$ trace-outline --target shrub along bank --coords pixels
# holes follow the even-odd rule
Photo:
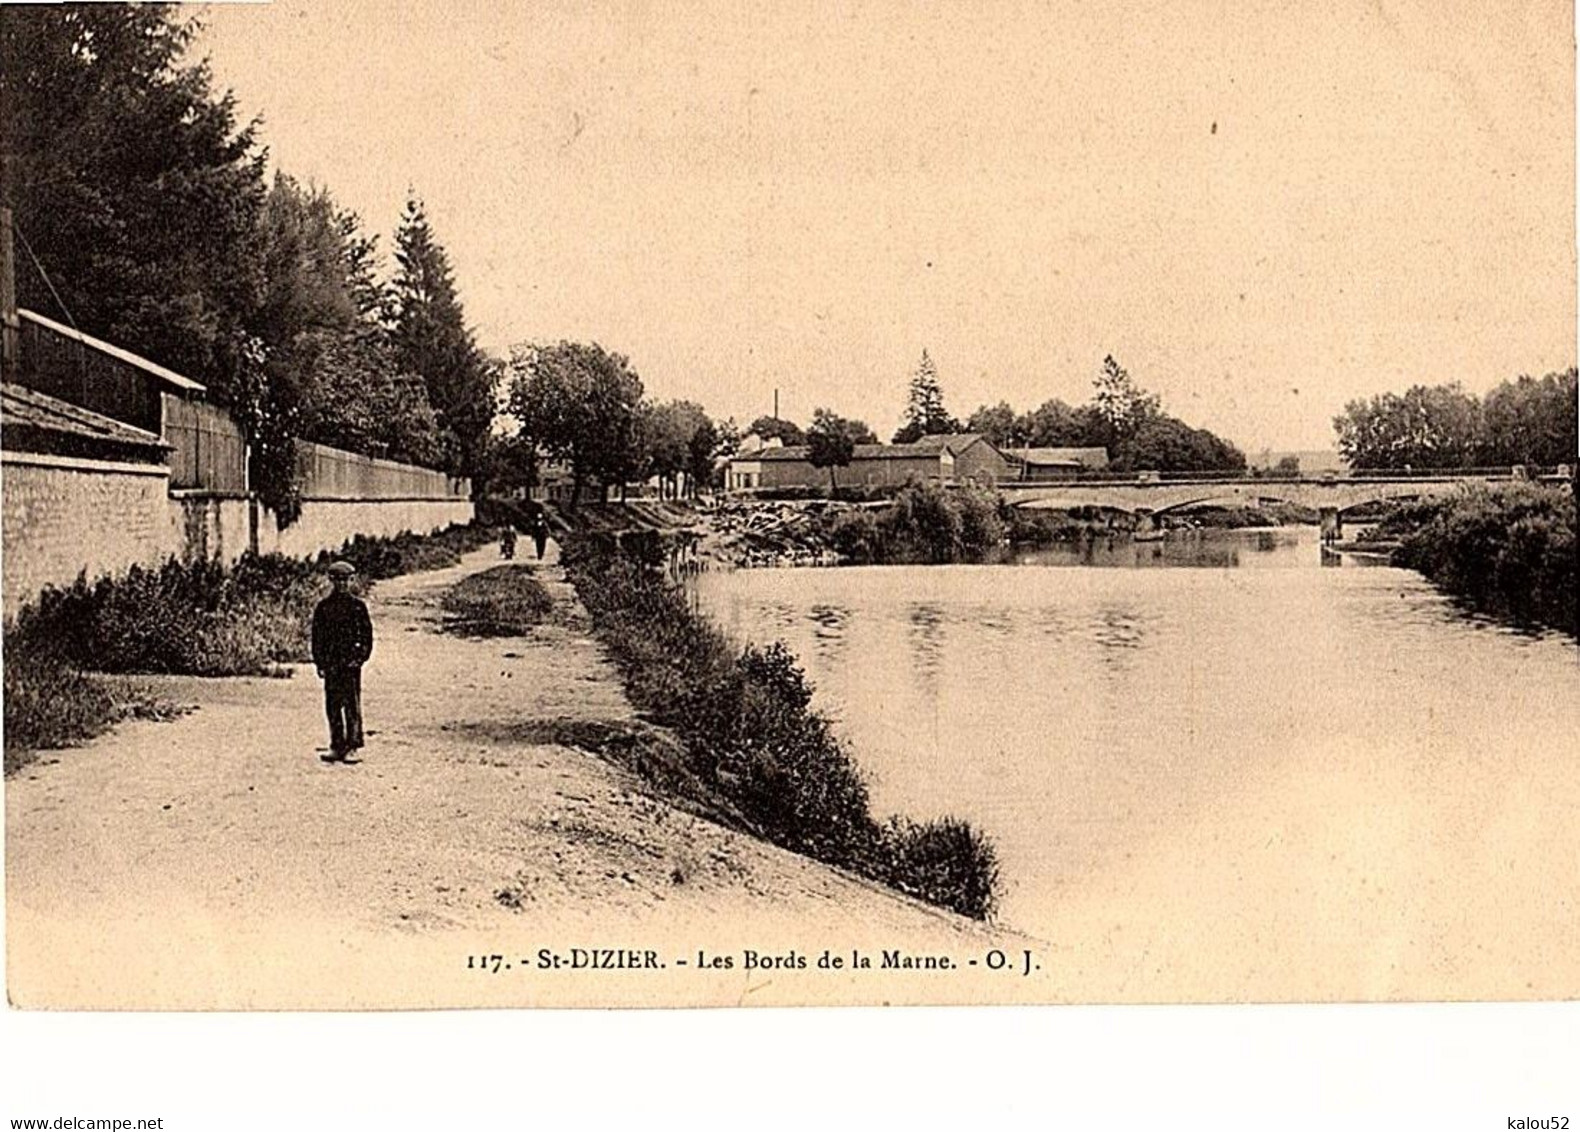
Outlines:
[[[453,565],[462,554],[492,540],[490,529],[470,525],[452,527],[431,537],[405,534],[392,538],[357,538],[312,560],[246,555],[231,568],[211,561],[184,563],[172,559],[159,568],[132,567],[127,573],[90,583],[83,577],[66,589],[48,589],[21,611],[4,636],[4,698],[7,773],[17,766],[24,750],[72,744],[95,735],[132,710],[87,673],[158,673],[215,676],[271,674],[283,663],[309,660],[309,624],[313,606],[323,592],[323,566],[337,557],[355,564],[360,588],[384,577]]]
[[[1393,564],[1417,570],[1434,583],[1476,609],[1527,627],[1545,626],[1580,635],[1577,607],[1576,503],[1572,487],[1518,484],[1494,489],[1473,489],[1447,499],[1404,505],[1383,520],[1374,533],[1376,540],[1398,539]]]
[[[623,676],[630,698],[645,714],[681,737],[694,774],[731,803],[756,833],[788,849],[845,868],[932,903],[981,920],[995,907],[998,883],[997,857],[989,840],[965,822],[951,817],[919,824],[900,817],[882,825],[872,817],[866,783],[826,719],[809,707],[812,691],[794,657],[782,644],[738,649],[690,606],[684,593],[648,566],[595,540],[573,537],[563,551],[568,573]]]
[[[976,559],[993,550],[1005,539],[1006,527],[999,496],[986,490],[968,487],[946,488],[934,483],[911,482],[894,494],[892,504],[884,509],[841,512],[832,522],[828,538],[834,549],[845,558],[856,563],[948,563]]]

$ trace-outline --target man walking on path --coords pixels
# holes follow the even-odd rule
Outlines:
[[[366,604],[348,590],[355,569],[349,562],[337,561],[328,568],[333,591],[316,606],[312,626],[312,656],[319,676],[324,684],[325,700],[330,732],[330,753],[324,757],[324,761],[346,761],[350,753],[364,746],[360,699],[361,667],[370,657],[373,645],[372,625]]]
[[[549,534],[549,529],[544,512],[540,507],[534,514],[531,525],[531,535],[534,541],[537,559],[543,559]]]

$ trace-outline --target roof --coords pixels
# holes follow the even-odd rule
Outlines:
[[[918,459],[939,460],[943,446],[915,444],[890,445],[876,444],[859,444],[854,446],[852,460],[899,459]],[[768,448],[752,453],[738,453],[733,459],[739,462],[773,462],[794,461],[809,462],[810,450],[807,445]]]
[[[923,436],[909,446],[933,452],[941,449],[949,451],[953,455],[957,455],[979,440],[985,439],[981,433],[958,433],[954,434],[935,434]]]
[[[1042,466],[1075,466],[1103,468],[1108,465],[1108,449],[1101,447],[1007,447],[1002,451],[1006,457],[1020,462]]]
[[[19,308],[17,312],[20,317],[80,343],[151,375],[180,391],[190,393],[202,393],[207,389],[204,385],[131,352],[103,341],[29,310]]]
[[[160,457],[170,447],[157,435],[25,387],[8,383],[0,385],[0,422],[7,430],[18,429],[143,450]]]

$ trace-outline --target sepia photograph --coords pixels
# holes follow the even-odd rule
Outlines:
[[[271,3],[0,5],[5,977],[11,1011],[341,1011],[488,1008],[1567,1002],[1580,997],[1580,666],[1578,658],[1574,7],[1562,0],[861,4],[277,0]]]

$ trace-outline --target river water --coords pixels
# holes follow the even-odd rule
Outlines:
[[[1160,542],[1109,541],[1018,556],[1007,564],[713,572],[696,579],[699,605],[738,640],[786,641],[816,684],[816,705],[834,720],[870,779],[875,811],[924,817],[953,812],[984,828],[998,844],[1006,885],[999,919],[1047,944],[1053,998],[1112,1001],[1573,997],[1580,991],[1580,672],[1573,643],[1557,635],[1526,636],[1465,615],[1414,573],[1324,555],[1313,528],[1175,533]]]

